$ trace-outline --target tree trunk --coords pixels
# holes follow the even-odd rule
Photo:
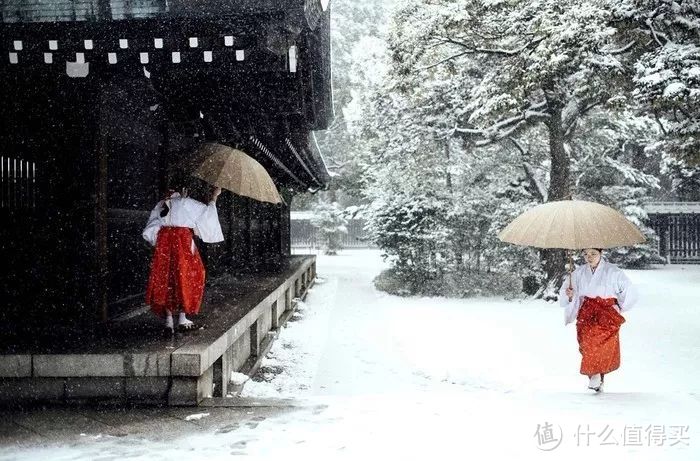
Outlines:
[[[565,140],[562,123],[562,104],[558,101],[549,101],[551,118],[547,123],[551,163],[548,196],[548,201],[571,199],[570,158],[564,146]],[[564,250],[542,250],[540,255],[547,278],[545,284],[562,277],[565,268],[566,259]]]
[[[452,179],[450,171],[451,165],[451,159],[450,150],[449,139],[446,139],[444,145],[444,151],[446,162],[447,163],[445,173],[446,187],[451,196],[453,193]]]
[[[564,145],[565,140],[562,125],[561,108],[556,107],[551,112],[551,120],[547,123],[549,138],[550,156],[551,160],[550,177],[550,181],[548,193],[548,201],[571,199],[570,159]]]

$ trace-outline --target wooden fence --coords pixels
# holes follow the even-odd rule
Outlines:
[[[650,219],[650,224],[659,237],[659,254],[667,259],[670,263],[687,264],[700,264],[700,202],[657,202],[649,204],[645,207]]]
[[[700,202],[655,202],[644,206],[649,216],[649,223],[659,237],[659,254],[673,264],[700,264]],[[323,245],[318,235],[317,229],[310,224],[310,216],[305,212],[293,212],[291,220],[291,246],[298,248],[319,248]],[[367,238],[364,229],[364,221],[360,219],[349,220],[347,227],[348,232],[342,236],[342,247],[347,248],[371,248],[375,247]]]
[[[290,229],[291,237],[291,246],[295,248],[309,248],[314,249],[322,247],[322,242],[318,232],[318,229],[312,226],[308,217],[295,217],[293,212]],[[350,219],[346,225],[347,233],[342,234],[341,239],[342,248],[371,248],[375,247],[366,237],[364,229],[365,221],[360,219]]]

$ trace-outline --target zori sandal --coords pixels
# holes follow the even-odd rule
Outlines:
[[[177,331],[180,332],[188,332],[193,331],[200,330],[205,328],[205,326],[191,321],[186,323],[180,324],[177,327]]]

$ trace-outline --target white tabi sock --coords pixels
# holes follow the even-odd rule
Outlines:
[[[178,324],[181,325],[182,325],[190,323],[192,322],[188,319],[187,318],[185,313],[181,312],[179,313],[179,317]]]
[[[172,314],[167,314],[165,318],[165,328],[174,328],[174,324]]]

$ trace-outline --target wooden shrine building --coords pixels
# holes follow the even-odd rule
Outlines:
[[[287,203],[283,205],[264,204],[224,192],[217,203],[226,240],[219,245],[201,245],[209,282],[223,280],[215,291],[221,300],[229,299],[226,286],[248,300],[249,309],[230,321],[235,323],[254,310],[260,318],[246,318],[247,339],[239,335],[210,364],[194,366],[188,385],[194,382],[196,398],[163,397],[168,401],[191,403],[208,394],[202,376],[211,381],[212,364],[246,341],[250,350],[222,367],[237,367],[260,348],[264,338],[314,276],[314,259],[290,257],[289,206],[294,194],[325,188],[330,179],[312,132],[327,128],[332,118],[330,51],[330,10],[328,0],[3,0],[0,4],[0,125],[1,216],[0,257],[3,262],[1,323],[7,332],[2,339],[5,362],[0,355],[0,378],[5,377],[5,391],[21,389],[19,378],[34,378],[46,372],[37,367],[36,348],[45,347],[40,338],[49,331],[70,335],[78,331],[110,331],[114,321],[132,317],[141,312],[152,248],[140,237],[150,210],[177,178],[191,180],[185,167],[199,144],[212,141],[235,146],[254,157],[269,171]],[[273,295],[278,297],[264,309],[247,297],[240,280],[259,289],[262,303]],[[99,371],[95,375],[119,377],[128,389],[130,372]],[[68,398],[70,376],[59,370],[49,377],[63,379],[63,396]],[[171,390],[177,363],[171,356],[173,374],[167,384]],[[104,365],[97,358],[83,367]],[[93,352],[83,349],[75,356],[86,357]],[[27,347],[26,336],[36,339]],[[24,346],[14,340],[25,337]]]

